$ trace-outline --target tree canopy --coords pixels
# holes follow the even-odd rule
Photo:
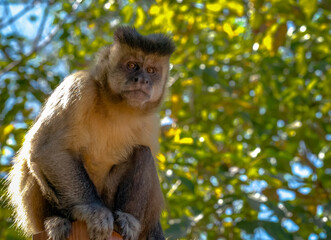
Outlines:
[[[37,0],[27,1],[5,0],[0,2],[0,161],[1,178],[5,179],[11,165],[11,159],[24,140],[24,135],[36,116],[46,98],[67,74],[89,67],[95,53],[100,47],[113,43],[112,35],[116,26],[123,24],[133,26],[143,34],[163,32],[173,37],[177,48],[171,59],[171,68],[168,94],[160,114],[161,120],[161,150],[157,158],[161,183],[167,204],[161,219],[166,235],[170,239],[331,239],[331,144],[331,5],[329,0],[232,0],[194,1],[175,0],[81,1],[47,1]],[[3,197],[0,209],[0,239],[24,239],[11,226],[10,210],[6,206],[6,201]],[[1,194],[5,195],[5,186],[2,180]]]

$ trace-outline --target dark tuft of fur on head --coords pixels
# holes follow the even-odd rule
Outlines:
[[[139,49],[148,54],[157,54],[163,56],[170,55],[175,51],[175,46],[172,40],[167,36],[163,34],[152,34],[145,36],[138,33],[134,28],[126,26],[121,26],[116,29],[114,34],[114,38],[115,42],[118,42],[122,44],[125,44],[134,49]]]

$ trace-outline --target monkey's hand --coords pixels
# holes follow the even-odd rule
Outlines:
[[[140,232],[141,226],[139,222],[135,217],[128,213],[125,213],[119,210],[115,212],[115,221],[119,227],[120,228],[119,230],[124,239],[125,240],[137,240],[139,236]]]
[[[68,219],[57,216],[54,216],[47,218],[44,223],[47,234],[51,240],[60,240],[67,239],[69,236],[71,229],[71,223]]]
[[[74,207],[72,213],[72,217],[75,219],[86,222],[87,226],[87,230],[89,235],[90,240],[106,240],[110,237],[113,230],[113,215],[109,209],[99,204],[85,204],[83,205],[79,205]]]

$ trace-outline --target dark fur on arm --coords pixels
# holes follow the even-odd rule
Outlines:
[[[48,188],[45,188],[44,195],[51,206],[51,214],[44,222],[46,231],[52,240],[60,240],[69,236],[71,225],[70,220],[86,221],[90,239],[99,239],[100,235],[105,238],[111,234],[113,223],[113,216],[109,209],[107,209],[98,195],[95,187],[89,177],[84,167],[81,159],[77,159],[69,153],[59,150],[59,157],[55,153],[51,156],[45,155],[43,159],[38,158],[31,161],[31,166],[35,173],[40,173],[34,176],[41,182],[47,183]],[[42,160],[45,159],[51,161],[57,157],[61,158],[62,164],[54,164],[52,165]],[[65,164],[65,170],[62,168]]]
[[[140,146],[135,148],[128,162],[115,166],[110,173],[112,183],[117,182],[118,186],[116,193],[113,192],[114,196],[114,205],[110,207],[115,211],[115,224],[116,222],[115,230],[119,231],[124,237],[126,239],[137,239],[137,235],[139,235],[139,239],[164,239],[163,232],[159,220],[163,205],[163,198],[158,177],[157,172],[152,154],[149,148],[144,146]],[[116,179],[114,177],[119,175],[123,177]],[[130,228],[126,227],[128,226],[133,226]]]

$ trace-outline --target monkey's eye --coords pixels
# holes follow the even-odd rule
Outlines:
[[[132,62],[128,62],[127,64],[127,68],[130,70],[134,70],[138,68],[138,65],[136,63]]]
[[[151,67],[147,67],[146,69],[147,73],[151,74],[155,73],[155,68]]]

